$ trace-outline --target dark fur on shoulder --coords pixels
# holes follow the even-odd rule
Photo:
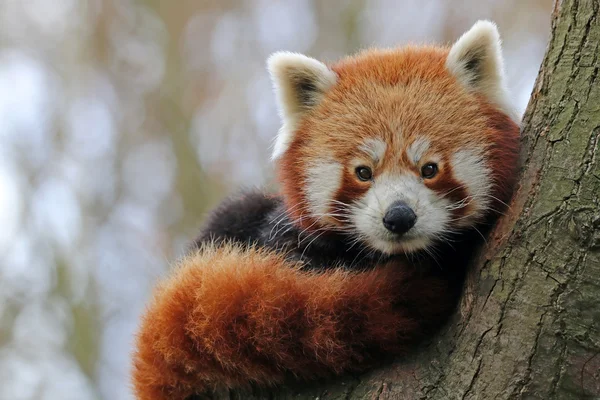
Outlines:
[[[258,191],[244,191],[233,195],[222,201],[218,207],[209,214],[201,231],[194,244],[198,248],[204,243],[214,241],[220,243],[224,241],[232,241],[241,244],[251,244],[261,239],[265,228],[269,223],[269,217],[282,206],[281,198]]]

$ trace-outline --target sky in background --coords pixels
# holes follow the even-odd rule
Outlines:
[[[133,399],[128,384],[130,354],[137,320],[156,282],[182,253],[210,207],[236,187],[273,184],[269,160],[271,143],[279,123],[264,61],[270,53],[279,50],[302,52],[327,62],[369,46],[396,46],[405,43],[451,42],[481,17],[496,20],[503,37],[509,88],[521,113],[525,108],[546,47],[550,26],[551,0],[462,1],[426,0],[285,0],[213,0],[0,0],[0,400]]]

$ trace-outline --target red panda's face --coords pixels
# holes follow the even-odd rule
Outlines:
[[[329,67],[300,55],[281,55],[277,65],[270,64],[274,77],[285,76],[286,81],[276,81],[284,124],[274,147],[283,191],[291,216],[305,228],[345,232],[368,247],[389,254],[425,249],[438,240],[444,240],[448,234],[474,226],[509,199],[516,168],[519,127],[509,115],[502,79],[501,65],[490,65],[489,42],[480,37],[468,38],[469,32],[451,49],[423,47],[367,52]]]

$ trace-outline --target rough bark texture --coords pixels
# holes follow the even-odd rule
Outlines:
[[[345,377],[332,382],[293,385],[268,391],[222,393],[216,398],[239,399],[493,399],[532,398],[547,399],[600,398],[600,81],[598,77],[600,48],[600,0],[566,0],[557,4],[554,12],[551,39],[523,124],[523,169],[520,186],[509,211],[493,232],[477,264],[470,272],[461,306],[446,328],[412,357],[358,377]]]

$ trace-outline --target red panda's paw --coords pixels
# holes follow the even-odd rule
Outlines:
[[[439,286],[429,280],[417,279],[397,266],[388,266],[365,272],[351,272],[336,270],[319,273],[302,271],[299,265],[285,260],[283,256],[269,251],[226,246],[218,249],[206,248],[187,258],[159,288],[142,321],[134,357],[133,381],[138,400],[184,399],[192,394],[221,387],[246,386],[250,383],[269,385],[282,382],[288,375],[307,379],[366,368],[379,354],[400,354],[421,332],[423,318],[429,318],[432,312],[439,313],[447,304],[438,291]]]

